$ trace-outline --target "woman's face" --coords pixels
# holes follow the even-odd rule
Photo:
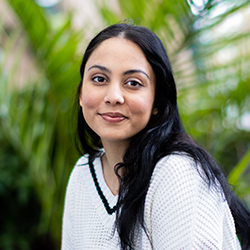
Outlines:
[[[130,138],[143,129],[147,124],[152,114],[155,92],[155,76],[150,64],[139,47],[134,43],[124,38],[116,37],[105,40],[93,51],[86,64],[80,98],[80,104],[82,108],[83,115],[88,125],[95,133],[99,135],[102,141],[128,142]]]

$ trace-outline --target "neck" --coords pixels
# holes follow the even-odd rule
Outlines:
[[[102,163],[104,178],[108,186],[113,194],[116,195],[119,193],[119,182],[118,178],[115,173],[115,168],[114,170],[115,165],[123,161],[123,157],[126,150],[128,146],[128,142],[114,142],[102,141],[105,151],[105,153],[102,158]]]

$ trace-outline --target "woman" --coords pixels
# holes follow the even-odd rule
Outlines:
[[[207,152],[196,144],[185,132],[179,116],[176,100],[176,87],[167,53],[159,38],[152,32],[144,27],[138,27],[123,23],[110,26],[99,33],[90,43],[85,52],[81,66],[81,80],[77,94],[79,104],[77,137],[80,141],[81,150],[87,154],[80,158],[72,172],[67,189],[64,212],[63,226],[62,249],[212,249],[241,249],[236,233],[236,229],[245,250],[250,247],[250,215],[248,210],[230,189],[222,172]]]

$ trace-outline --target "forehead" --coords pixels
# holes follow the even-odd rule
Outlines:
[[[149,68],[151,68],[151,67],[146,58],[143,52],[139,46],[135,43],[125,38],[119,37],[114,37],[108,39],[104,41],[93,51],[88,60],[86,65],[94,63],[109,62],[113,61],[118,63],[118,65],[121,65],[125,63],[127,64]]]
[[[93,52],[93,53],[97,51],[101,51],[106,49],[110,49],[114,51],[117,47],[121,47],[124,49],[132,49],[139,52],[140,51],[143,55],[143,53],[140,47],[134,42],[126,38],[119,36],[117,37],[112,37],[105,40],[99,44]]]

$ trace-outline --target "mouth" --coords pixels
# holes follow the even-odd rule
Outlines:
[[[129,118],[127,117],[122,114],[118,112],[108,112],[106,113],[99,113],[99,114],[102,118],[104,120],[109,123],[118,123],[123,121]]]

